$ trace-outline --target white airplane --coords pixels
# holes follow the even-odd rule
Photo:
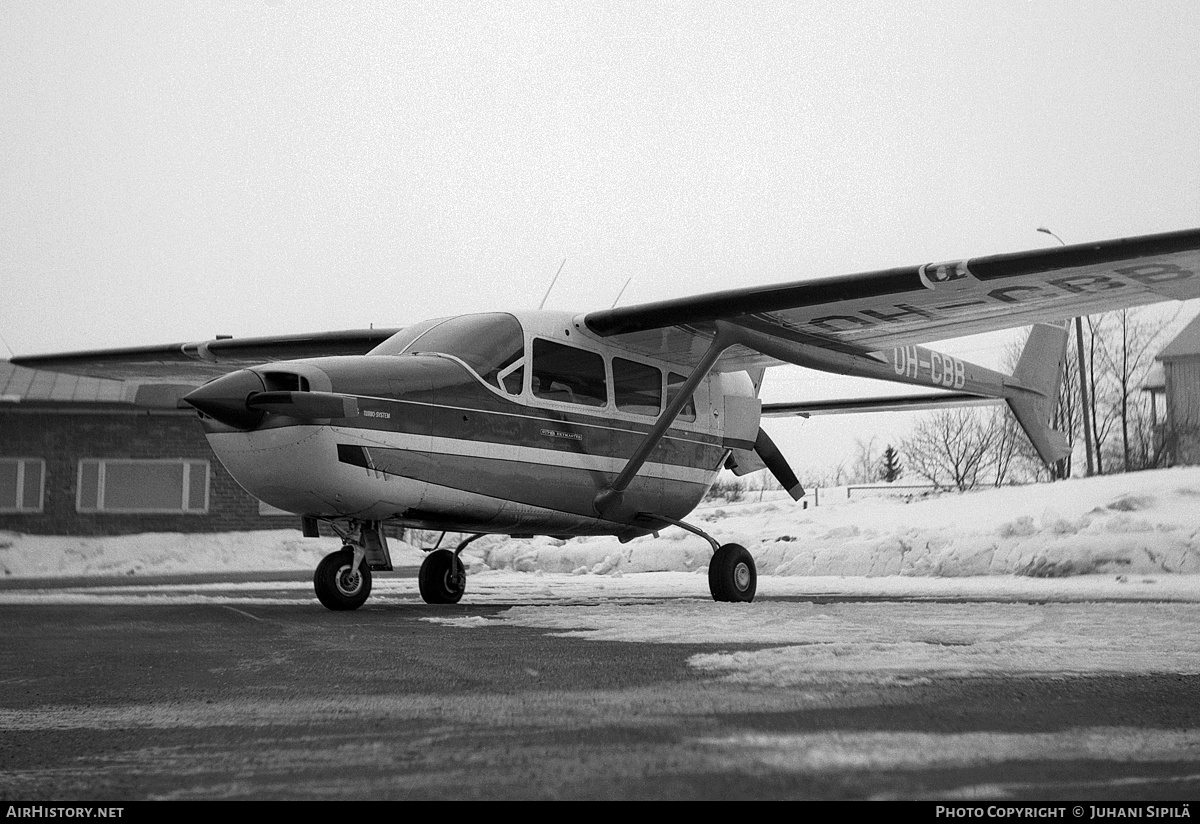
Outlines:
[[[1200,228],[1177,232],[729,291],[580,314],[558,312],[492,313],[442,318],[405,328],[215,341],[12,359],[21,366],[97,376],[193,382],[218,375],[183,398],[198,412],[212,450],[237,482],[258,499],[302,516],[305,535],[316,536],[319,520],[330,524],[344,544],[320,563],[313,578],[317,597],[330,610],[356,609],[370,596],[372,570],[392,569],[383,524],[471,534],[455,548],[430,550],[419,572],[420,592],[428,603],[456,603],[466,589],[462,549],[483,534],[574,536],[612,534],[624,542],[674,524],[705,538],[714,548],[708,571],[711,596],[718,601],[752,601],[757,586],[754,559],[743,546],[719,543],[696,526],[683,522],[725,466],[740,474],[767,467],[797,501],[804,493],[790,467],[760,426],[759,388],[765,367],[783,364],[940,389],[942,394],[839,403],[842,410],[1006,401],[1043,460],[1050,463],[1067,455],[1066,438],[1049,428],[1068,332],[1045,322],[1143,304],[1200,297]],[[999,373],[925,348],[918,343],[1035,324],[1013,375]],[[818,403],[774,405],[765,415],[830,411]]]

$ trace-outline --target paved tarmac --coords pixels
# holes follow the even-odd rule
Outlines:
[[[624,643],[555,636],[539,629],[494,624],[485,631],[463,631],[423,619],[434,617],[487,618],[510,608],[503,604],[448,606],[384,603],[341,614],[266,597],[221,603],[0,604],[0,799],[39,801],[125,801],[145,799],[745,799],[973,798],[1162,800],[1200,797],[1200,677],[1189,675],[941,679],[900,684],[813,684],[804,688],[734,685],[688,666],[696,653],[762,648],[751,639],[739,645]],[[1142,733],[1157,747],[1152,756],[1130,758],[1097,745],[1087,736],[1108,735],[1127,744]],[[988,757],[925,758],[921,751],[938,745],[992,752]],[[1024,749],[1009,758],[994,752],[1016,742]],[[1046,755],[1030,757],[1030,741]]]

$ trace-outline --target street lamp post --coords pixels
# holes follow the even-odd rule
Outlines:
[[[1094,473],[1094,467],[1092,451],[1092,435],[1089,414],[1087,386],[1085,372],[1084,350],[1082,332],[1082,316],[1075,316],[1075,322],[1081,405],[1081,416],[1083,423],[1085,445],[1086,467],[1086,473],[1090,478]],[[1049,235],[1058,241],[1063,246],[1067,245],[1058,236],[1046,227],[1039,227],[1036,231]]]

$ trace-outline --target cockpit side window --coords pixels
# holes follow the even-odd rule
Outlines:
[[[393,344],[402,332],[374,350],[372,354],[402,354],[431,353],[452,355],[462,360],[488,384],[511,394],[519,394],[523,371],[519,364],[524,354],[524,337],[521,325],[513,315],[505,313],[490,313],[461,316],[427,324],[415,334],[404,336],[402,349]],[[380,351],[387,347],[389,351]]]
[[[619,411],[648,416],[657,416],[661,410],[662,388],[662,372],[657,368],[618,357],[613,357],[612,364],[616,407]]]
[[[668,374],[668,404],[676,396],[687,378],[679,374],[672,372]],[[696,409],[694,397],[689,398],[677,417],[677,420],[688,421],[696,421]]]
[[[607,387],[604,358],[599,354],[541,339],[535,339],[533,343],[532,387],[533,395],[542,399],[600,407],[607,405]]]

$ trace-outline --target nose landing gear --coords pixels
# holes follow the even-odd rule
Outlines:
[[[363,561],[361,555],[356,561],[354,549],[348,546],[325,557],[318,566],[314,574],[314,587],[318,600],[330,610],[340,611],[357,609],[366,601],[370,594],[372,583],[370,567]]]
[[[327,522],[343,541],[342,549],[325,557],[314,572],[314,590],[319,601],[328,609],[339,611],[358,609],[367,600],[371,591],[371,569],[386,571],[393,569],[382,522],[376,521],[367,522],[351,520],[345,530],[331,521]],[[315,538],[317,533],[315,518],[305,525],[305,534]]]

